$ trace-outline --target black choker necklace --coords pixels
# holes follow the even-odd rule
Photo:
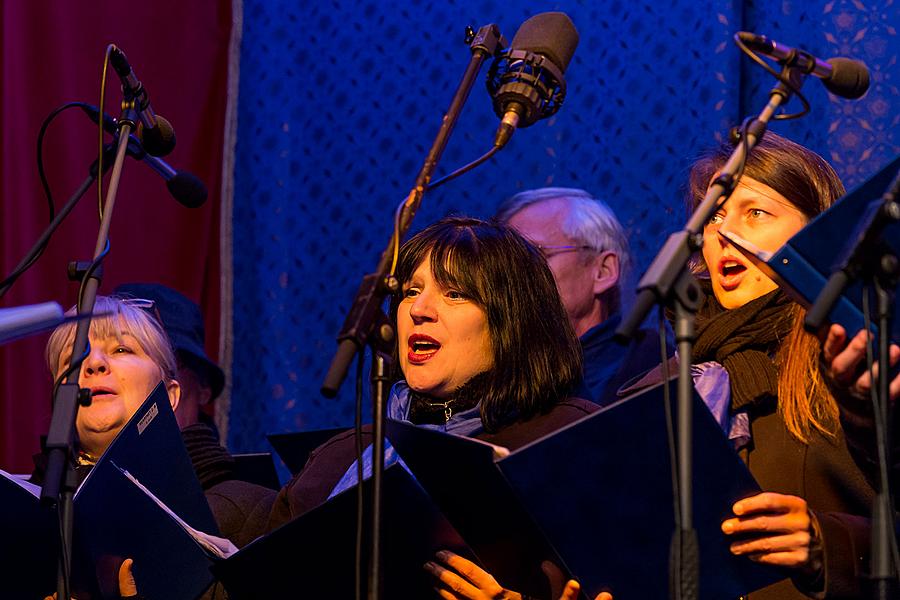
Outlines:
[[[446,424],[451,418],[453,414],[453,404],[455,404],[457,399],[453,398],[444,402],[430,402],[426,400],[422,400],[422,404],[427,407],[429,411],[436,412],[437,409],[443,409],[444,424]]]
[[[446,425],[453,416],[475,407],[483,394],[481,390],[484,382],[487,378],[487,374],[483,373],[472,378],[446,398],[437,398],[410,390],[411,402],[408,418],[413,424]]]
[[[445,401],[436,401],[436,399],[416,394],[414,395],[410,409],[409,418],[411,422],[420,425],[426,424],[431,425],[445,425],[457,411],[460,405],[456,397],[450,398]]]

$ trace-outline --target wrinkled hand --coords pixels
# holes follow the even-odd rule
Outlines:
[[[729,550],[736,555],[743,555],[756,562],[799,569],[804,575],[815,575],[822,567],[822,551],[814,520],[804,499],[794,496],[766,492],[738,501],[732,508],[736,517],[722,522],[722,530],[726,535],[734,536]]]
[[[520,593],[503,588],[494,577],[470,561],[450,551],[440,551],[436,556],[438,562],[430,561],[423,566],[439,581],[435,590],[440,597],[447,600],[524,600]],[[550,581],[553,589],[557,589],[562,581],[562,572],[554,565],[546,561],[542,566],[543,571]],[[566,581],[558,600],[577,600],[581,586],[574,580]],[[613,600],[612,595],[603,591],[595,600]]]
[[[845,329],[839,325],[832,325],[823,344],[823,354],[829,375],[836,384],[844,388],[853,395],[859,397],[868,397],[873,383],[868,370],[859,375],[860,369],[864,366],[866,357],[866,331],[860,330],[853,338],[848,341]],[[889,384],[889,396],[893,403],[900,397],[900,373]],[[900,360],[900,347],[893,343],[890,348],[890,366],[896,366]],[[879,366],[876,362],[874,369],[874,374],[877,379]]]

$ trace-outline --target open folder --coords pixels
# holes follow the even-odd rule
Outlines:
[[[216,562],[213,571],[226,588],[231,600],[256,600],[262,598],[354,598],[356,576],[357,486],[354,486],[270,533],[250,543],[228,559]],[[447,549],[471,558],[471,554],[460,537],[409,473],[395,463],[386,469],[383,482],[382,553],[384,557],[382,568],[383,598],[434,598],[433,582],[422,568],[426,561],[433,560],[437,550]],[[365,511],[361,565],[364,581],[369,566],[371,480],[366,480],[363,485]]]
[[[867,180],[846,194],[831,207],[812,220],[780,249],[773,253],[763,251],[732,233],[725,231],[719,232],[760,269],[805,308],[809,308],[816,299],[844,254],[846,245],[859,236],[858,225],[881,204],[883,195],[900,169],[900,155]],[[858,281],[846,289],[829,314],[829,321],[843,326],[850,336],[864,328],[862,308],[862,285]],[[900,256],[900,223],[894,222],[881,233],[885,244]],[[900,341],[900,304],[896,302],[891,337],[893,341]],[[870,304],[874,320],[875,302]]]
[[[667,442],[663,389],[661,384],[623,400],[512,452],[475,440],[392,421],[386,426],[391,443],[484,566],[507,588],[540,597],[541,560],[553,560],[565,575],[577,578],[589,599],[604,590],[611,590],[617,598],[668,598],[668,565],[670,540],[674,527],[671,465]],[[731,555],[720,526],[735,501],[759,492],[758,487],[703,403],[695,394],[694,420],[694,517],[700,548],[700,598],[735,598],[785,577],[780,572]]]
[[[117,569],[124,558],[133,558],[136,583],[142,596],[148,600],[193,600],[213,582],[209,567],[213,555],[225,556],[236,550],[229,542],[213,536],[218,530],[185,448],[164,386],[160,384],[123,428],[80,486],[74,500],[72,584],[75,597],[118,599]],[[0,478],[0,498],[3,506],[0,593],[0,598],[42,599],[56,589],[57,523],[56,512],[38,505],[39,489],[6,476]]]

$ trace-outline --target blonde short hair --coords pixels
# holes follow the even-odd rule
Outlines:
[[[91,319],[90,336],[101,339],[115,337],[120,340],[125,333],[134,337],[148,356],[160,369],[162,380],[169,381],[176,378],[176,362],[170,341],[159,322],[148,312],[139,306],[137,301],[113,296],[97,296],[93,313],[104,315]],[[69,322],[60,326],[53,331],[47,343],[45,357],[51,373],[55,374],[59,366],[59,360],[64,351],[72,346],[77,323]],[[74,307],[68,311],[66,315],[73,315],[77,312]]]

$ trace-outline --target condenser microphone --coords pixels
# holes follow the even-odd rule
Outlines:
[[[532,16],[521,25],[508,49],[495,59],[488,75],[488,89],[493,99],[494,110],[502,119],[493,143],[498,147],[505,145],[518,127],[526,127],[557,112],[565,98],[566,88],[564,73],[579,42],[579,35],[574,25],[567,15],[561,12],[548,12]]]
[[[156,156],[164,156],[170,153],[175,147],[175,135],[172,125],[164,118],[155,114],[150,104],[149,94],[136,76],[125,55],[119,48],[113,45],[110,51],[110,62],[121,80],[123,93],[126,99],[134,99],[135,107],[142,125],[143,132],[138,136],[142,139],[145,150],[150,154]]]
[[[150,154],[138,138],[132,135],[129,140],[127,151],[130,156],[143,162],[165,179],[166,186],[173,198],[186,207],[195,209],[205,203],[208,193],[206,186],[199,178],[189,172],[174,169],[162,159]],[[104,130],[113,135],[118,132],[118,120],[104,112],[102,116]],[[96,124],[100,118],[100,112],[96,106],[84,103],[77,104],[85,114]]]
[[[869,71],[864,63],[853,59],[838,57],[822,60],[805,51],[781,44],[765,37],[748,32],[738,32],[736,37],[748,47],[784,64],[796,67],[802,71],[820,78],[827,90],[836,95],[849,99],[857,99],[865,94],[869,86]]]

